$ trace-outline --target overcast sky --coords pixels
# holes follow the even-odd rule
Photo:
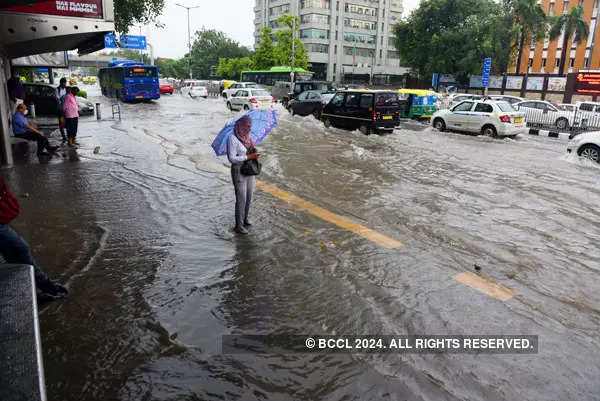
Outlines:
[[[220,30],[241,44],[252,48],[254,41],[253,36],[254,0],[165,0],[165,7],[159,21],[164,24],[164,28],[158,28],[153,25],[141,26],[141,34],[147,36],[149,43],[153,45],[155,57],[181,58],[187,50],[187,10],[174,4],[178,3],[184,6],[201,6],[190,10],[190,28],[192,36],[195,30],[199,30],[203,27]],[[403,0],[405,15],[419,4],[420,0]],[[130,34],[140,35],[140,27],[136,26],[130,30]]]

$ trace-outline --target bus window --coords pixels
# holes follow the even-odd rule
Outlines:
[[[156,76],[156,68],[140,67],[129,67],[125,69],[125,76],[128,78],[155,78]]]

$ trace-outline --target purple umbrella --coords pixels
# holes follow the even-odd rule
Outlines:
[[[252,125],[250,137],[255,144],[259,144],[277,124],[275,110],[252,110],[243,114],[250,117],[252,121]],[[240,119],[243,115],[227,123],[217,136],[211,145],[217,156],[221,156],[227,154],[227,144],[229,136],[233,134],[236,121]]]

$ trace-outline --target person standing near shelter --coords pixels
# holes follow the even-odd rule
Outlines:
[[[75,96],[80,90],[76,87],[72,87],[68,90],[64,101],[63,108],[68,139],[68,143],[70,147],[75,147],[80,144],[76,140],[77,131],[78,127],[78,118],[79,116],[77,102]]]
[[[7,88],[8,90],[11,109],[10,110],[11,114],[14,114],[18,105],[23,103],[25,98],[25,91],[20,79],[20,74],[13,74],[7,82]]]
[[[49,155],[43,151],[48,150],[49,152],[53,152],[57,150],[59,146],[50,146],[49,142],[42,131],[38,130],[35,126],[28,121],[25,115],[27,109],[24,103],[17,104],[17,110],[14,114],[12,124],[13,132],[15,137],[32,141],[37,141],[37,152],[38,156],[45,155]]]
[[[235,124],[234,133],[229,136],[227,144],[227,154],[228,158],[231,163],[231,174],[235,192],[236,199],[235,208],[235,217],[236,225],[234,231],[240,234],[248,234],[246,227],[251,225],[248,219],[255,185],[255,177],[243,175],[241,171],[242,164],[247,160],[258,159],[259,155],[250,137],[252,122],[251,118],[247,116],[242,116]]]
[[[62,138],[63,144],[67,141],[67,137],[65,131],[65,127],[63,105],[64,97],[66,97],[67,91],[67,87],[66,85],[67,81],[65,77],[64,77],[59,80],[59,85],[56,89],[56,97],[58,101],[58,105],[59,111],[58,109],[59,119],[59,128]]]

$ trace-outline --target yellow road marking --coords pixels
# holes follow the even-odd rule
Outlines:
[[[475,274],[470,272],[462,272],[464,273],[459,273],[453,276],[454,279],[473,288],[474,289],[485,294],[502,301],[506,301],[517,295],[514,291],[499,284],[494,283]]]
[[[334,224],[340,227],[357,234],[365,238],[386,248],[394,248],[403,246],[402,242],[393,239],[357,223],[350,219],[334,213],[320,207],[308,201],[302,199],[294,195],[269,184],[257,180],[256,184],[258,188],[281,200],[286,201],[321,219]]]

